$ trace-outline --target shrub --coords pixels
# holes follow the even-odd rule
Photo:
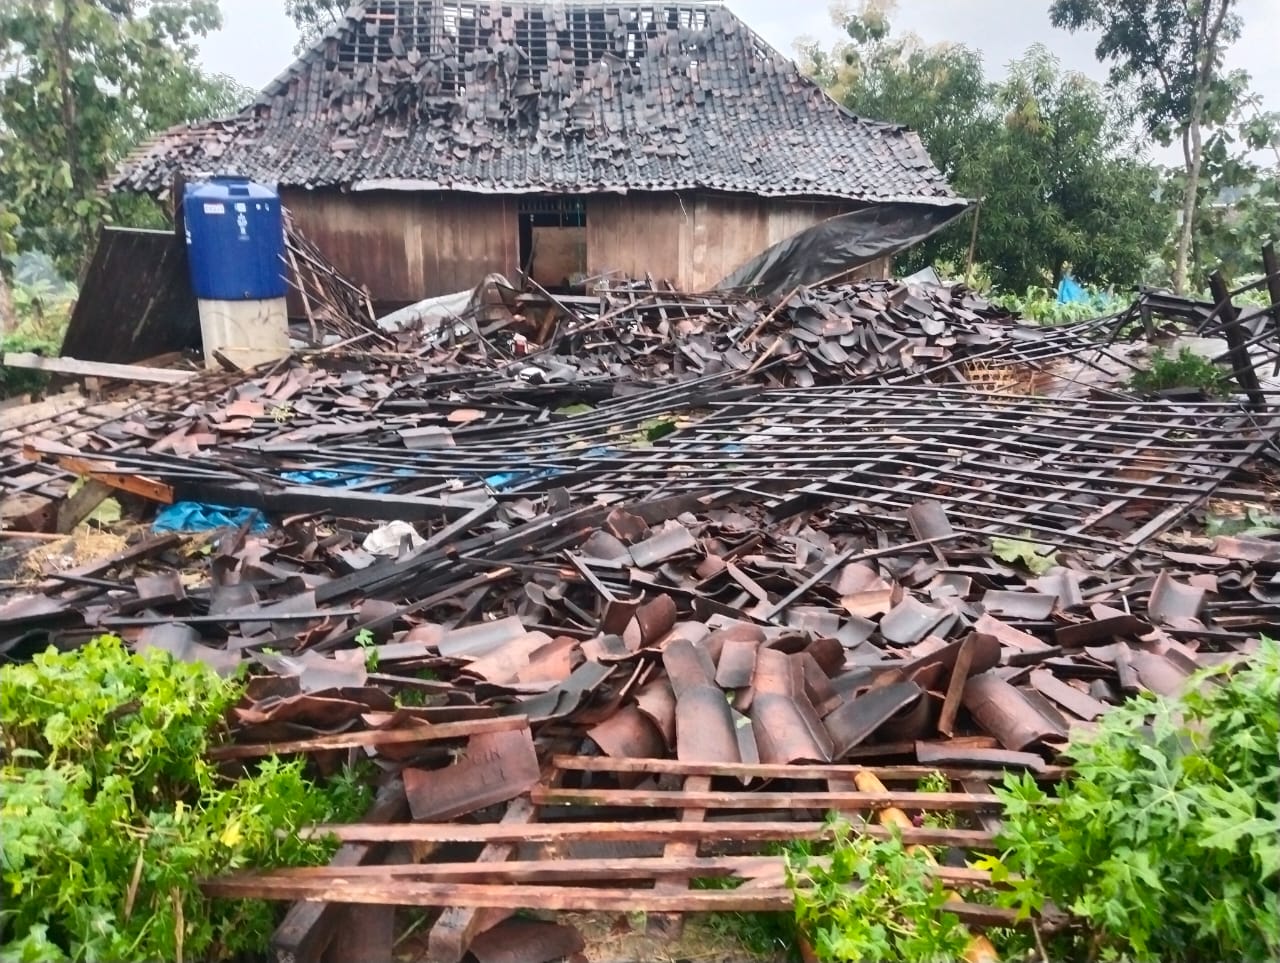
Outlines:
[[[1210,397],[1228,395],[1230,382],[1225,372],[1210,361],[1199,356],[1184,346],[1175,357],[1170,357],[1164,349],[1157,348],[1152,356],[1149,369],[1135,372],[1128,381],[1128,386],[1131,390],[1142,393],[1150,393],[1180,388],[1198,388]]]
[[[1270,960],[1280,958],[1280,715],[1280,646],[1266,640],[1249,667],[1233,674],[1219,669],[1196,681],[1179,700],[1142,697],[1104,717],[1095,733],[1071,741],[1074,775],[1052,799],[1029,777],[1007,777],[1000,794],[1006,806],[1001,859],[985,861],[997,874],[1020,873],[1028,880],[1014,888],[1014,901],[1025,911],[1036,909],[1047,899],[1084,921],[1089,931],[1068,937],[1075,944],[1061,948],[1061,959]]]
[[[164,653],[130,654],[118,638],[102,637],[71,653],[49,650],[28,664],[0,668],[4,697],[0,712],[6,760],[0,774],[0,835],[5,898],[0,915],[0,959],[17,961],[217,959],[266,946],[277,914],[271,903],[206,900],[198,886],[199,879],[240,867],[314,864],[327,860],[332,844],[299,840],[293,830],[307,823],[352,818],[366,807],[369,793],[348,776],[324,788],[304,778],[302,762],[267,761],[243,779],[228,779],[204,758],[211,736],[222,728],[224,713],[242,694],[239,682],[220,679],[208,667],[177,662]]]

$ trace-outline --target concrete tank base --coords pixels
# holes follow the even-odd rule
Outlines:
[[[206,369],[222,370],[214,356],[215,349],[239,368],[245,369],[280,359],[290,353],[286,298],[263,300],[231,301],[200,300],[198,304]]]

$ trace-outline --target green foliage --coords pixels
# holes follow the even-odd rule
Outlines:
[[[1205,533],[1212,537],[1217,536],[1271,537],[1280,534],[1280,514],[1270,513],[1257,506],[1248,506],[1243,517],[1209,516]]]
[[[731,940],[755,956],[770,959],[799,959],[794,913],[784,912],[735,912],[706,913],[705,920],[712,932],[722,939]],[[739,878],[704,878],[692,880],[691,887],[695,889],[721,890],[738,888],[744,881]],[[781,856],[789,850],[782,843],[770,843],[762,850],[765,855]]]
[[[55,283],[47,277],[32,276],[16,271],[11,282],[11,296],[17,326],[15,330],[0,337],[0,352],[31,352],[51,356],[59,354],[76,295],[75,286]],[[0,370],[0,400],[41,390],[49,378],[45,372],[3,366]]]
[[[227,779],[203,755],[241,691],[240,683],[219,679],[208,667],[177,662],[164,653],[130,654],[119,639],[103,637],[72,653],[45,652],[31,663],[0,668],[5,766],[0,772],[4,902],[0,915],[0,958],[19,961],[185,959],[219,959],[264,947],[276,920],[276,908],[264,902],[206,900],[198,886],[199,879],[243,867],[315,864],[328,859],[331,844],[299,840],[294,831],[304,824],[356,817],[367,805],[368,791],[349,776],[325,791],[303,778],[303,762],[268,761],[240,780]]]
[[[1207,396],[1219,396],[1229,394],[1230,382],[1225,372],[1210,361],[1199,356],[1184,346],[1175,357],[1170,357],[1162,348],[1157,348],[1152,355],[1149,369],[1135,372],[1128,381],[1128,387],[1135,392],[1150,393],[1179,388],[1200,388]]]
[[[925,811],[920,818],[921,824],[933,828],[948,829],[955,828],[957,819],[954,811]],[[943,773],[935,771],[917,782],[917,792],[936,793],[946,793],[951,791],[950,781]]]
[[[957,916],[945,910],[947,895],[941,883],[932,876],[928,854],[921,849],[908,850],[897,835],[884,842],[853,833],[847,821],[832,819],[829,823],[831,838],[830,853],[817,859],[802,851],[789,852],[786,859],[787,881],[795,896],[795,917],[798,928],[808,938],[818,959],[827,963],[879,963],[883,961],[934,961],[959,959],[969,939]]]
[[[1097,32],[1096,56],[1101,63],[1109,64],[1113,85],[1132,87],[1137,97],[1142,119],[1150,133],[1167,144],[1189,124],[1198,90],[1208,87],[1210,116],[1225,121],[1230,95],[1217,73],[1226,46],[1239,37],[1242,21],[1234,11],[1236,0],[1198,0],[1194,3],[1172,4],[1157,0],[1052,0],[1049,17],[1054,25],[1071,31],[1086,30]],[[1207,53],[1213,58],[1205,64]],[[1213,30],[1213,45],[1208,44]]]
[[[994,293],[989,297],[993,303],[1036,323],[1054,325],[1074,322],[1116,314],[1129,307],[1130,301],[1091,285],[1085,285],[1088,300],[1078,302],[1058,303],[1056,291],[1040,287],[1029,287],[1020,295],[1012,293]]]
[[[299,38],[294,48],[296,53],[300,53],[309,47],[331,27],[342,20],[350,6],[347,0],[285,0],[284,4],[285,12],[299,29]]]
[[[1016,290],[1053,283],[1070,263],[1076,275],[1095,284],[1129,286],[1141,280],[1152,252],[1161,246],[1172,224],[1169,210],[1153,204],[1159,171],[1138,157],[1130,142],[1131,118],[1124,104],[1079,74],[1063,70],[1044,47],[1032,47],[1000,81],[986,78],[979,52],[958,44],[928,46],[913,36],[893,37],[883,10],[866,3],[859,14],[839,13],[837,21],[849,39],[825,52],[816,42],[800,46],[801,63],[832,95],[857,114],[913,127],[958,194],[981,200],[977,253],[998,285]],[[973,223],[967,218],[897,259],[903,273],[941,258],[964,264]]]
[[[5,197],[6,213],[0,224],[5,245],[20,250],[40,250],[52,255],[66,274],[74,277],[100,224],[117,214],[117,202],[97,190],[124,154],[146,136],[170,126],[242,105],[244,89],[225,78],[206,76],[197,65],[196,39],[221,24],[216,0],[173,0],[161,3],[102,3],[89,0],[10,0],[0,7],[0,134],[0,196]],[[126,211],[137,203],[124,201]]]
[[[991,539],[993,555],[1010,564],[1021,562],[1028,571],[1035,575],[1043,575],[1058,564],[1057,552],[1051,546],[1031,541],[1031,531],[1024,531],[1020,538],[995,537]]]
[[[769,960],[788,959],[798,959],[795,923],[792,914],[779,912],[727,912],[707,914],[706,921],[711,931],[721,939],[733,941],[753,956]]]
[[[1004,856],[979,863],[1003,879],[1011,872],[1024,876],[1007,901],[1030,913],[1048,899],[1086,921],[1089,931],[1070,937],[1087,945],[1065,945],[1055,959],[1273,960],[1280,956],[1280,717],[1280,645],[1265,639],[1247,667],[1233,673],[1218,669],[1195,680],[1180,699],[1140,698],[1104,716],[1096,731],[1072,739],[1073,775],[1052,799],[1028,776],[1008,776],[998,793],[1004,804],[1004,825],[998,841]]]
[[[1237,0],[1206,0],[1177,4],[1153,0],[1053,0],[1049,14],[1054,25],[1073,31],[1086,30],[1097,35],[1096,55],[1101,62],[1110,64],[1113,87],[1134,91],[1139,115],[1149,133],[1166,145],[1180,139],[1185,163],[1180,176],[1171,179],[1183,213],[1171,251],[1173,288],[1178,292],[1185,290],[1192,267],[1193,247],[1204,240],[1201,224],[1208,204],[1229,181],[1224,181],[1229,126],[1240,127],[1245,141],[1256,148],[1270,139],[1275,129],[1259,111],[1242,124],[1233,118],[1249,100],[1247,73],[1223,70],[1224,53],[1239,36],[1244,22],[1237,11]]]
[[[355,641],[365,652],[366,667],[368,671],[376,671],[379,663],[379,658],[376,646],[376,641],[373,632],[366,628],[362,628],[355,634]]]

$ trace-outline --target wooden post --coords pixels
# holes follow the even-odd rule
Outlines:
[[[1221,271],[1215,271],[1210,277],[1210,289],[1215,302],[1221,306],[1220,316],[1223,334],[1229,344],[1229,356],[1234,376],[1248,397],[1251,407],[1258,410],[1266,409],[1267,403],[1266,394],[1262,391],[1257,373],[1248,352],[1247,337],[1238,322],[1238,310],[1231,302],[1229,289]]]
[[[1280,332],[1280,256],[1277,256],[1274,240],[1264,246],[1262,253],[1265,274],[1267,279],[1267,286],[1271,302],[1272,324]],[[1278,357],[1272,375],[1280,374],[1280,357]]]

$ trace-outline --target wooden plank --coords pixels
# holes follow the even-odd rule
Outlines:
[[[664,857],[613,858],[558,858],[500,862],[424,863],[409,865],[378,865],[298,867],[228,875],[222,879],[327,881],[334,884],[346,880],[414,880],[423,882],[500,883],[542,883],[584,881],[625,881],[703,878],[754,878],[781,868],[784,860],[782,856],[756,856]],[[938,879],[957,885],[992,886],[990,873],[959,867],[936,866],[931,873]]]
[[[820,792],[716,792],[686,790],[644,791],[613,789],[588,790],[537,788],[531,791],[532,800],[539,805],[579,805],[689,809],[828,809],[846,811],[872,811],[892,807],[931,810],[956,811],[997,810],[1003,805],[995,794],[906,792],[871,793],[858,791]]]
[[[7,430],[53,419],[60,415],[83,407],[89,403],[89,399],[76,388],[48,398],[40,402],[16,404],[0,409],[0,430]]]
[[[69,496],[60,503],[57,510],[56,530],[60,533],[69,533],[94,511],[111,492],[112,488],[99,480],[90,478],[74,494]]]
[[[509,826],[501,824],[407,824],[383,826],[364,824],[326,824],[298,831],[303,838],[331,837],[344,842],[465,842],[498,843],[553,842],[572,840],[641,841],[703,840],[768,841],[826,838],[830,832],[825,822],[759,821],[712,821],[705,824],[693,824],[676,821],[649,821],[567,822]],[[910,844],[954,846],[960,848],[987,848],[994,842],[991,834],[973,830],[917,828],[903,829],[903,841]],[[859,827],[859,833],[877,838],[890,838],[890,832],[882,827]]]
[[[190,380],[199,372],[154,368],[146,368],[141,366],[88,361],[65,357],[51,358],[24,352],[9,352],[4,354],[0,362],[7,366],[68,375],[101,377],[110,379],[149,383],[180,384]]]
[[[344,749],[383,745],[424,743],[463,738],[473,735],[521,728],[529,724],[524,715],[417,726],[411,729],[371,730],[317,737],[310,739],[271,743],[218,746],[208,752],[209,758],[220,761],[235,759],[256,758],[275,755]]]
[[[428,934],[428,958],[443,963],[456,963],[462,959],[476,936],[501,920],[503,913],[496,919],[486,916],[475,908],[450,905],[440,916]],[[485,846],[473,864],[466,864],[474,870],[498,868],[515,854],[515,845],[508,843],[500,844],[492,843]],[[530,824],[536,817],[537,811],[527,799],[516,799],[509,804],[500,823],[507,826],[522,826]]]
[[[649,889],[613,889],[561,886],[462,884],[458,883],[353,881],[262,880],[250,877],[209,881],[201,886],[207,895],[216,898],[294,900],[396,905],[581,911],[590,910],[622,912],[640,911],[691,912],[778,910],[792,907],[789,889],[749,891],[694,891],[660,895]]]
[[[671,939],[679,939],[683,932],[683,916],[679,914],[656,914],[646,920],[646,929],[652,935],[661,935]],[[699,842],[678,840],[666,843],[663,853],[663,863],[675,863],[690,857],[697,857]],[[662,894],[675,894],[689,890],[689,877],[672,878],[668,876],[656,880],[655,891]],[[693,794],[710,792],[711,777],[697,775],[686,777],[683,787],[684,792]],[[681,822],[688,824],[704,823],[706,816],[706,808],[690,806],[680,813]]]
[[[316,900],[362,904],[412,906],[486,907],[559,911],[658,912],[742,912],[789,911],[793,905],[792,893],[788,888],[715,891],[692,891],[666,895],[650,889],[614,889],[525,885],[497,886],[450,883],[337,881],[274,880],[246,879],[209,881],[201,887],[211,897],[239,899]],[[957,901],[948,903],[946,909],[966,921],[985,926],[1013,926],[1018,918],[1015,910]]]
[[[754,764],[689,762],[672,759],[617,758],[558,755],[553,758],[553,766],[565,770],[592,772],[702,775],[735,778],[821,780],[867,772],[887,781],[913,782],[939,772],[953,780],[979,779],[1000,780],[1004,774],[1003,769],[982,769],[956,768],[945,766],[907,765],[893,766]],[[1036,777],[1051,780],[1063,778],[1068,771],[1065,767],[1046,766]]]
[[[341,914],[337,905],[323,902],[306,902],[291,907],[273,935],[271,945],[277,963],[316,963],[332,941],[335,928],[340,921]],[[395,780],[380,789],[365,818],[371,824],[389,823],[403,819],[409,814],[402,782]],[[325,870],[353,870],[379,855],[383,848],[380,844],[346,843],[337,850]]]
[[[90,478],[112,488],[121,490],[149,500],[171,505],[175,499],[172,486],[144,476],[110,470],[103,467],[103,463],[68,454],[54,452],[51,458],[58,466],[77,475]],[[23,446],[23,458],[32,461],[42,461],[42,455],[51,453],[42,449],[48,447],[28,444]]]

